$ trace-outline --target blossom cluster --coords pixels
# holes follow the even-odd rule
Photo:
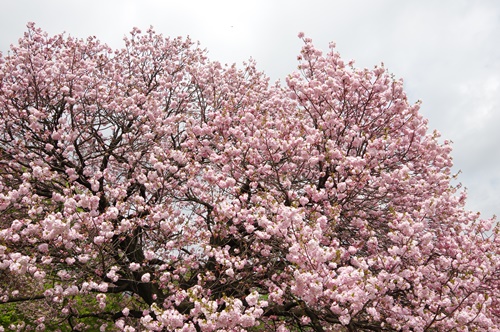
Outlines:
[[[305,35],[298,70],[281,83],[271,84],[252,60],[239,67],[208,60],[205,52],[188,39],[163,37],[150,29],[144,32],[134,28],[123,49],[113,50],[93,37],[83,40],[63,35],[50,36],[30,23],[25,35],[7,56],[0,56],[0,277],[0,308],[8,303],[40,301],[25,323],[43,330],[56,321],[83,329],[114,328],[125,331],[244,331],[249,329],[284,331],[500,331],[499,250],[499,227],[494,219],[485,220],[464,208],[466,196],[453,182],[450,142],[441,142],[438,132],[430,132],[417,104],[408,103],[402,81],[393,78],[383,66],[363,70],[343,61],[332,44],[327,54],[317,49]]]

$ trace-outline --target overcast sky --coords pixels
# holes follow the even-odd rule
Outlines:
[[[51,34],[66,32],[74,36],[83,37],[94,35],[114,48],[122,47],[122,38],[135,26],[145,30],[152,25],[156,31],[171,36],[190,36],[208,50],[210,58],[225,63],[239,63],[252,57],[257,61],[258,67],[274,80],[282,79],[297,68],[296,57],[302,45],[296,34],[302,31],[313,40],[316,46],[326,50],[330,41],[337,43],[337,49],[345,60],[354,59],[358,67],[371,67],[382,62],[397,77],[403,78],[410,101],[423,100],[421,111],[430,121],[430,130],[436,129],[442,133],[443,138],[453,140],[455,171],[461,170],[460,181],[469,190],[468,209],[481,212],[485,218],[500,213],[500,52],[500,1],[496,0],[323,0],[249,0],[245,1],[189,0],[141,0],[131,1],[121,0],[79,1],[57,0],[3,0],[0,15],[0,50],[5,53],[11,43],[16,43],[26,29],[27,22],[31,21]]]

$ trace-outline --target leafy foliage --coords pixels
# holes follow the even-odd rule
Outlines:
[[[135,28],[122,49],[112,50],[93,37],[83,40],[63,35],[49,36],[31,23],[24,37],[0,61],[0,303],[2,325],[24,320],[38,329],[51,329],[57,321],[60,329],[87,329],[211,331],[224,329],[230,331],[499,331],[499,229],[494,220],[484,220],[464,209],[465,194],[451,185],[450,143],[439,143],[439,133],[427,134],[427,122],[406,99],[402,81],[395,80],[382,66],[363,70],[344,63],[332,45],[325,55],[301,34],[304,45],[299,57],[299,71],[286,77],[286,86],[272,85],[251,61],[239,68],[207,60],[205,53],[189,40],[164,38],[151,29],[143,33]],[[14,303],[33,307],[29,317],[22,316]]]

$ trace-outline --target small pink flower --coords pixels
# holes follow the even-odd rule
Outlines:
[[[42,253],[47,253],[48,251],[48,245],[47,243],[43,243],[38,246],[38,250]]]
[[[94,239],[94,243],[98,245],[100,245],[104,243],[105,242],[105,238],[102,236],[96,236]]]
[[[339,320],[342,325],[348,325],[350,321],[350,319],[351,319],[349,314],[347,314],[339,316]]]
[[[142,282],[146,283],[150,281],[150,273],[146,273],[142,275],[141,280]]]
[[[226,270],[225,273],[227,275],[230,277],[234,277],[234,270],[231,268],[230,268]]]
[[[245,299],[250,306],[253,306],[257,304],[258,302],[259,295],[258,293],[254,291],[255,292],[250,293]]]
[[[130,262],[129,267],[132,271],[137,271],[140,267],[141,265],[137,263],[133,262],[135,263],[131,263]]]
[[[144,253],[145,259],[148,260],[152,260],[154,257],[154,253],[150,250],[146,250]]]

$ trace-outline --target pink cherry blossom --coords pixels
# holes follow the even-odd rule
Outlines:
[[[141,276],[141,281],[145,283],[149,282],[151,278],[151,277],[150,273],[146,273]]]
[[[327,53],[315,48],[310,38],[298,33],[304,45],[298,57],[298,70],[287,76],[283,84],[271,84],[252,59],[240,65],[225,65],[208,59],[206,51],[188,38],[167,38],[152,30],[133,30],[121,49],[114,50],[94,38],[80,39],[67,35],[51,36],[30,23],[26,33],[7,55],[0,56],[0,307],[9,306],[23,322],[11,322],[14,329],[106,330],[112,327],[124,331],[252,331],[500,331],[499,271],[500,229],[496,219],[485,219],[465,209],[466,193],[453,183],[451,143],[428,130],[427,121],[419,112],[420,103],[410,104],[404,92],[402,80],[395,79],[382,65],[371,69],[357,69],[352,61],[344,62],[332,43]]]

